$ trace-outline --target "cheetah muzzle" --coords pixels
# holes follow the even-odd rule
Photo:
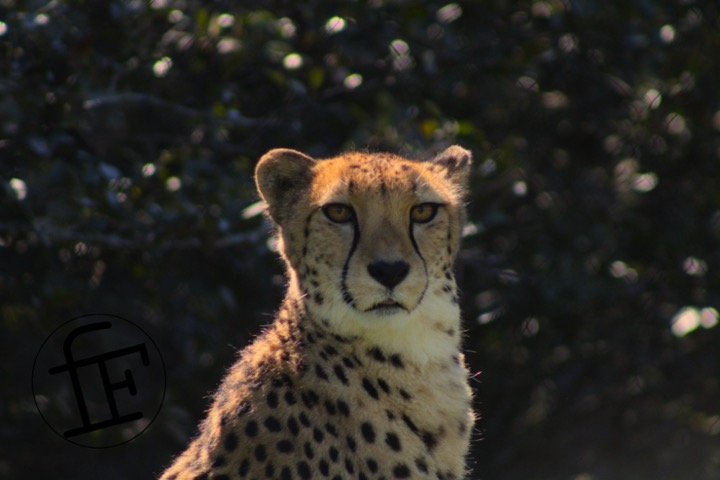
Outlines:
[[[388,479],[399,478],[456,479],[464,477],[471,430],[474,423],[468,377],[460,347],[460,313],[453,264],[458,250],[464,217],[464,196],[470,171],[471,153],[455,145],[428,161],[415,161],[389,154],[355,152],[319,161],[293,150],[275,149],[263,156],[256,167],[256,185],[275,225],[289,280],[286,296],[271,326],[244,351],[221,383],[197,437],[162,475],[163,480],[263,478],[296,479],[327,478]]]

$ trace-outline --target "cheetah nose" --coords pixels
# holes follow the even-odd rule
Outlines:
[[[390,262],[380,260],[372,262],[367,266],[368,272],[371,276],[381,284],[389,289],[393,288],[401,282],[408,274],[410,267],[408,263],[402,260],[398,261]]]

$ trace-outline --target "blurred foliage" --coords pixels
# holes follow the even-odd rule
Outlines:
[[[266,325],[282,294],[282,273],[258,210],[251,176],[254,162],[271,147],[291,147],[321,157],[352,148],[384,149],[422,157],[456,142],[476,152],[470,220],[458,268],[464,295],[468,356],[473,372],[482,371],[474,385],[481,416],[473,449],[474,479],[720,479],[720,187],[720,27],[717,4],[689,0],[606,2],[593,0],[414,2],[405,0],[200,2],[196,0],[66,1],[0,0],[0,315],[3,391],[0,407],[0,477],[148,478],[184,447],[233,353]],[[36,412],[29,387],[33,358],[46,336],[63,321],[90,312],[112,313],[137,321],[159,343],[169,369],[165,409],[147,433],[122,448],[100,451],[76,448],[52,434]]]

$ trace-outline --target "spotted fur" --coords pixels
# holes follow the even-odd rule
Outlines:
[[[162,480],[268,478],[291,479],[400,479],[404,478],[457,479],[465,476],[470,432],[474,421],[466,371],[460,347],[460,311],[452,265],[458,249],[463,218],[463,197],[471,161],[471,153],[455,145],[427,162],[412,161],[394,155],[357,152],[319,161],[292,150],[272,150],[259,161],[255,175],[258,189],[277,228],[281,253],[286,264],[289,281],[286,297],[272,325],[242,353],[221,384],[198,436],[162,475]]]

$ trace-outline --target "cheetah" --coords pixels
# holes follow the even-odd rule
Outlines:
[[[255,170],[256,187],[277,230],[278,243],[288,279],[286,295],[273,323],[242,353],[223,379],[197,437],[162,475],[162,480],[267,478],[288,479],[458,479],[467,475],[466,459],[474,420],[468,376],[461,350],[460,312],[453,263],[458,251],[464,217],[464,197],[470,170],[471,152],[453,145],[431,160],[417,161],[386,153],[353,152],[320,161],[290,149],[273,149],[261,158]]]

